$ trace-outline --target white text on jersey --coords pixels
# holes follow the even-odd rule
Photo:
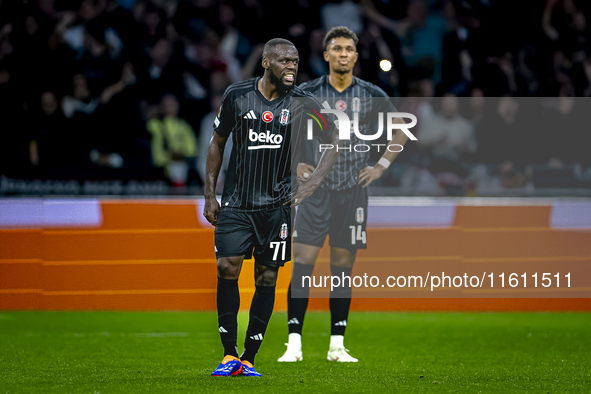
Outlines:
[[[283,136],[279,134],[272,134],[267,130],[266,132],[256,133],[253,129],[249,129],[249,140],[253,142],[261,142],[266,144],[264,145],[254,145],[248,146],[248,150],[265,149],[279,149],[283,140]]]

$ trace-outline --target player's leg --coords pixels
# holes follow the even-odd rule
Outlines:
[[[344,346],[344,335],[347,324],[351,300],[351,279],[341,280],[346,277],[350,278],[357,251],[366,248],[366,231],[368,198],[366,188],[356,187],[337,194],[335,198],[335,207],[331,219],[329,232],[331,251],[331,267],[332,275],[341,278],[340,286],[333,289],[330,297],[331,325],[331,341],[327,358],[332,361],[347,362],[354,362],[359,361],[350,356]]]
[[[328,233],[331,210],[330,194],[319,187],[310,197],[302,202],[298,209],[295,225],[292,264],[292,276],[288,291],[288,325],[289,337],[285,354],[277,360],[281,362],[293,362],[303,360],[302,353],[301,336],[305,314],[307,309],[309,296],[309,281],[304,283],[303,278],[311,276],[319,253]]]
[[[356,255],[356,250],[352,250],[336,247],[331,247],[331,274],[341,279],[340,286],[336,287],[331,291],[330,298],[331,328],[331,335],[328,355],[327,358],[332,361],[349,362],[356,362],[357,360],[349,355],[344,346],[344,337],[351,301],[351,275],[352,269]]]
[[[249,316],[249,324],[246,332],[246,336],[244,346],[244,351],[240,358],[243,364],[243,375],[254,376],[261,376],[253,368],[255,357],[261,345],[263,339],[266,332],[267,326],[272,314],[275,300],[275,295],[277,276],[279,267],[270,267],[255,263],[255,292],[252,301]]]
[[[218,277],[216,301],[217,305],[219,329],[222,343],[224,348],[224,356],[230,355],[238,358],[237,343],[237,316],[240,304],[240,297],[239,293],[238,280],[244,258],[244,256],[238,256],[236,257],[227,257],[218,259],[217,264]]]
[[[243,369],[242,376],[261,376],[253,367],[255,358],[265,335],[267,326],[272,314],[274,305],[276,284],[279,267],[283,266],[291,258],[291,231],[292,227],[291,210],[290,206],[282,206],[274,209],[255,213],[251,215],[256,240],[254,249],[255,267],[255,292],[251,305],[249,317],[249,323],[246,334],[244,351],[241,357]]]
[[[237,316],[240,304],[240,299],[238,283],[238,279],[244,258],[244,256],[238,256],[234,257],[229,257],[219,258],[217,262],[218,279],[216,299],[218,316],[218,323],[221,340],[224,350],[224,357],[220,365],[212,372],[212,376],[234,376],[242,373],[242,365],[238,357],[237,344]]]
[[[283,356],[277,360],[283,362],[293,362],[302,360],[301,335],[309,298],[309,281],[303,279],[311,276],[321,247],[298,243],[294,243],[293,248],[293,268],[291,281],[288,290],[288,328],[289,334],[288,338],[287,349]]]
[[[288,329],[290,334],[295,333],[301,335],[304,319],[307,308],[309,296],[309,281],[303,279],[311,276],[318,256],[322,247],[298,243],[294,243],[293,248],[293,264],[294,264],[290,286],[288,290]]]
[[[224,357],[221,364],[212,372],[212,376],[233,376],[242,373],[242,365],[238,357],[237,346],[237,315],[239,310],[240,300],[238,281],[244,258],[250,258],[252,254],[252,229],[242,213],[226,212],[221,212],[215,231],[215,247],[217,258],[217,291],[216,298],[218,317],[218,327],[224,351]]]

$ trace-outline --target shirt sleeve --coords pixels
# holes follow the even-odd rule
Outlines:
[[[379,86],[373,85],[373,90],[372,88],[371,94],[372,98],[378,99],[380,104],[379,108],[379,112],[387,113],[390,112],[398,112],[398,111],[392,101],[393,99],[386,94]]]
[[[214,130],[220,137],[227,138],[230,134],[233,128],[235,122],[233,122],[233,95],[227,89],[222,99],[222,103],[214,120]]]
[[[315,97],[310,97],[309,99],[310,111],[307,115],[313,118],[314,122],[312,122],[314,135],[321,143],[330,143],[332,140],[332,134],[336,128],[335,124],[331,117],[330,117],[325,114],[320,114],[323,107],[319,100]]]

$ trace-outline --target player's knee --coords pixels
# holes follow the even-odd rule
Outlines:
[[[315,265],[317,258],[321,248],[319,247],[298,243],[294,243],[293,252],[293,263],[303,264],[308,265]]]
[[[225,279],[237,279],[238,277],[239,271],[238,267],[234,265],[226,259],[218,259],[217,265],[218,277]]]
[[[351,253],[350,251],[344,250],[331,250],[331,265],[338,267],[349,268],[353,266],[355,258],[355,253]]]
[[[294,253],[294,257],[293,259],[294,263],[300,264],[313,265],[315,264],[315,259],[310,258],[305,256],[306,255],[295,255]]]
[[[348,259],[340,259],[342,260],[335,261],[331,261],[331,265],[338,267],[345,268],[351,268],[353,265],[353,261],[351,261]]]
[[[274,286],[276,285],[277,277],[277,271],[268,269],[258,273],[255,282],[257,286]]]

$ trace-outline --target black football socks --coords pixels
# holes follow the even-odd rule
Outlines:
[[[238,358],[237,343],[237,314],[239,310],[240,300],[238,281],[237,279],[233,280],[224,279],[218,277],[217,290],[217,305],[219,329],[221,339],[224,350],[224,356],[230,355]]]
[[[339,335],[343,336],[345,332],[351,300],[351,279],[347,280],[342,280],[345,277],[351,277],[352,267],[339,267],[331,264],[331,272],[333,276],[337,276],[341,279],[340,286],[333,289],[331,293],[329,302],[331,315],[331,335]]]
[[[309,282],[305,280],[305,286],[303,286],[302,279],[305,276],[310,277],[314,269],[314,265],[295,263],[294,262],[293,267],[292,279],[288,289],[288,297],[287,301],[288,305],[288,329],[290,334],[296,333],[301,335],[304,319],[308,304],[309,294]]]
[[[254,364],[254,359],[261,345],[267,326],[272,314],[275,300],[275,286],[259,286],[257,285],[250,309],[249,320],[244,347],[244,351],[240,359]]]

